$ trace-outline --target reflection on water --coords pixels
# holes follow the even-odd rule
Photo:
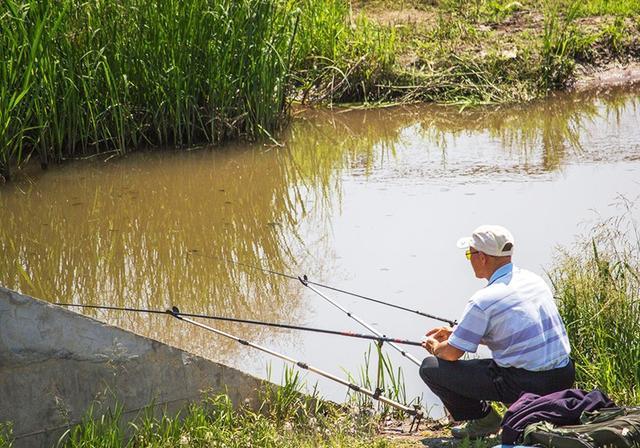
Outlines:
[[[263,258],[271,269],[281,270],[292,261],[287,239],[295,233],[297,207],[287,173],[287,166],[276,153],[230,150],[226,153],[195,152],[188,154],[167,153],[138,155],[110,164],[75,164],[47,174],[35,182],[25,182],[3,189],[1,200],[2,215],[0,268],[3,284],[47,300],[69,302],[164,309],[175,303],[185,310],[201,313],[249,316],[285,320],[295,319],[297,296],[290,285],[274,279],[260,281],[249,277],[243,268],[231,265],[224,260],[240,260],[258,265]],[[167,330],[186,326],[166,326],[166,318],[113,312],[107,318],[112,322],[164,340],[173,340]]]
[[[331,270],[337,250],[331,232],[342,203],[346,179],[366,185],[358,191],[373,208],[381,189],[416,188],[422,184],[438,184],[444,192],[451,185],[546,179],[570,163],[636,159],[640,153],[638,95],[621,91],[598,96],[570,95],[520,107],[462,110],[433,106],[394,108],[369,111],[307,111],[294,121],[283,137],[283,149],[259,145],[231,146],[219,151],[138,153],[119,160],[75,162],[0,188],[0,284],[52,301],[163,309],[176,304],[184,311],[266,320],[334,327],[327,315],[313,316],[299,284],[228,262],[232,260],[294,274],[298,266],[313,266],[312,277]],[[243,356],[234,342],[227,342],[163,316],[87,311],[109,322],[221,361]],[[258,342],[272,340],[294,355],[302,338],[289,332],[221,324],[217,326]],[[322,355],[324,347],[313,346],[311,360]],[[355,225],[348,237],[356,240],[360,231]],[[442,314],[451,318],[459,317],[445,310]],[[401,231],[403,222],[388,231]],[[373,217],[382,221],[391,215]],[[463,204],[464,195],[455,198]]]
[[[597,96],[592,93],[565,95],[534,103],[517,106],[468,109],[460,111],[444,106],[420,106],[368,111],[353,111],[334,113],[323,111],[310,114],[290,130],[290,144],[295,148],[313,148],[313,151],[294,151],[294,159],[309,169],[348,169],[350,175],[362,175],[374,179],[382,174],[387,181],[391,178],[420,177],[426,181],[450,180],[459,175],[465,183],[472,174],[475,180],[483,180],[477,176],[499,176],[508,180],[521,175],[544,174],[559,169],[566,161],[577,160],[600,161],[636,157],[638,152],[636,128],[639,118],[638,107],[640,103],[637,95],[614,90]],[[608,132],[630,137],[632,141],[607,141]]]

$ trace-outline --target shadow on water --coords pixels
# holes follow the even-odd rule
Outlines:
[[[283,136],[285,148],[268,148],[258,145],[233,145],[221,151],[159,152],[133,154],[107,163],[100,161],[77,161],[0,188],[0,284],[52,301],[163,309],[177,304],[183,311],[296,323],[308,319],[299,284],[227,262],[232,259],[282,272],[297,272],[296,262],[311,259],[315,275],[331,262],[330,247],[324,247],[312,255],[301,234],[322,240],[330,233],[331,215],[340,204],[345,177],[385,183],[404,182],[479,182],[485,176],[524,180],[558,170],[574,159],[594,161],[638,157],[637,132],[635,143],[607,147],[607,135],[599,136],[602,126],[637,126],[638,95],[616,90],[605,94],[572,94],[522,106],[460,111],[436,106],[405,107],[363,111],[305,111]],[[209,335],[161,316],[86,311],[109,322],[219,360],[237,353],[236,344],[218,340],[213,344]],[[235,326],[233,332],[257,340],[294,338],[290,333]],[[313,231],[300,232],[305,225]]]

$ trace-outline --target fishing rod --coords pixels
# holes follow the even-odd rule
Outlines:
[[[300,361],[247,340],[242,339],[236,336],[185,317],[185,314],[180,312],[177,307],[173,307],[165,312],[181,320],[233,340],[243,345],[254,348],[291,363],[301,368],[312,372],[346,386],[350,389],[364,394],[374,399],[414,416],[414,421],[411,426],[412,430],[414,422],[418,424],[423,415],[422,409],[418,406],[411,408],[381,395],[378,391],[374,392],[366,388],[359,386],[325,371],[317,368],[305,362]]]
[[[345,308],[335,301],[326,296],[309,284],[308,277],[305,275],[297,279],[306,287],[307,287],[322,298],[340,310],[373,333],[374,334],[379,337],[384,337],[384,335]],[[382,346],[382,342],[378,342],[378,354],[379,358],[376,391],[379,395],[381,391],[380,385],[382,377],[382,354],[381,350]],[[410,360],[420,368],[421,363],[418,359],[395,344],[390,341],[389,345],[400,353],[404,357]]]
[[[353,319],[378,337],[384,338],[385,336],[373,327],[369,325],[357,316],[345,308],[335,301],[323,294],[312,286],[305,275],[297,278],[302,284],[310,289],[324,299]],[[414,356],[410,353],[407,352],[392,342],[388,342],[390,346],[397,350],[400,354],[408,359],[418,366],[421,366],[421,362]]]
[[[311,327],[291,325],[290,324],[276,323],[245,319],[209,315],[188,313],[184,313],[177,311],[181,316],[199,318],[222,321],[280,328],[295,330],[314,332],[333,335],[357,338],[371,340],[381,343],[392,343],[416,346],[422,346],[421,342],[382,336],[376,336],[345,331],[333,330]],[[153,314],[167,314],[167,311],[153,310],[147,309],[97,305],[70,304],[66,303],[54,303],[60,306],[110,310],[126,311],[133,312]]]
[[[306,279],[309,284],[338,292],[342,293],[368,301],[376,303],[405,311],[446,323],[453,327],[453,326],[457,325],[457,321],[439,317],[434,315],[417,310],[412,309],[388,302],[338,288]],[[223,260],[237,265],[294,280],[299,280],[299,277],[252,265],[232,260]],[[189,249],[188,253],[208,258],[216,259],[220,260],[220,258],[200,253],[197,249]]]

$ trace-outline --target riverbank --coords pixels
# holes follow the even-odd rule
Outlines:
[[[635,62],[640,59],[640,6],[636,0],[616,2],[550,0],[546,2],[493,0],[427,2],[410,0],[399,3],[382,0],[262,0],[224,1],[219,8],[207,0],[194,0],[152,8],[136,0],[126,0],[117,7],[66,0],[62,3],[7,1],[2,16],[0,91],[5,92],[0,101],[0,183],[11,177],[11,169],[35,157],[44,169],[51,163],[107,152],[118,154],[149,147],[190,147],[199,143],[216,144],[236,139],[273,141],[288,121],[291,102],[328,105],[357,102],[370,106],[382,103],[434,102],[467,106],[487,104],[524,102],[575,86],[636,82],[640,76]],[[627,66],[625,75],[600,79],[600,71]]]
[[[89,409],[82,423],[69,429],[60,437],[57,446],[70,448],[89,446],[115,448],[139,446],[152,447],[184,446],[265,447],[391,447],[384,439],[375,437],[375,424],[373,418],[361,417],[322,402],[315,402],[288,389],[290,393],[266,398],[260,410],[254,410],[248,407],[235,408],[225,394],[212,396],[190,406],[178,417],[159,415],[143,410],[135,420],[125,425],[121,409],[117,407],[106,414],[95,414]],[[0,448],[12,447],[10,428],[0,426]]]
[[[552,91],[569,89],[576,85],[597,87],[597,73],[628,66],[631,76],[618,78],[617,83],[636,82],[640,72],[635,64],[640,57],[640,5],[633,1],[611,3],[592,0],[584,2],[556,1],[541,2],[483,1],[468,2],[452,0],[437,2],[406,1],[398,3],[381,0],[354,2],[349,19],[354,28],[362,27],[357,20],[363,16],[382,38],[392,43],[390,62],[371,67],[364,77],[350,67],[360,62],[341,61],[336,64],[349,80],[333,91],[332,101],[422,101],[471,105],[527,101],[544,96]],[[608,78],[603,84],[612,84],[613,78]],[[591,82],[582,82],[591,77]]]
[[[288,447],[339,448],[404,448],[419,446],[436,447],[457,446],[461,445],[449,437],[447,426],[432,420],[423,421],[418,431],[408,432],[410,423],[385,419],[378,414],[373,414],[359,409],[316,400],[299,394],[292,389],[284,388],[289,391],[275,396],[265,396],[265,400],[259,410],[244,407],[234,408],[229,397],[223,394],[207,397],[185,409],[179,417],[164,416],[142,410],[136,420],[123,424],[122,409],[117,407],[106,414],[98,414],[89,409],[81,424],[70,428],[61,436],[57,444],[59,448],[92,447],[116,448],[144,446],[149,447],[212,447],[243,448],[248,446],[282,448]],[[0,448],[11,448],[14,444],[10,427],[0,424]],[[474,443],[477,448],[489,447],[498,440],[494,438]],[[461,446],[468,446],[468,441]]]

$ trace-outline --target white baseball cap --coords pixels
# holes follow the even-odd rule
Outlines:
[[[509,256],[513,254],[514,239],[511,233],[504,227],[497,225],[482,225],[475,229],[470,237],[466,237],[460,238],[457,242],[457,247],[465,249],[472,247],[477,250],[491,256]]]

